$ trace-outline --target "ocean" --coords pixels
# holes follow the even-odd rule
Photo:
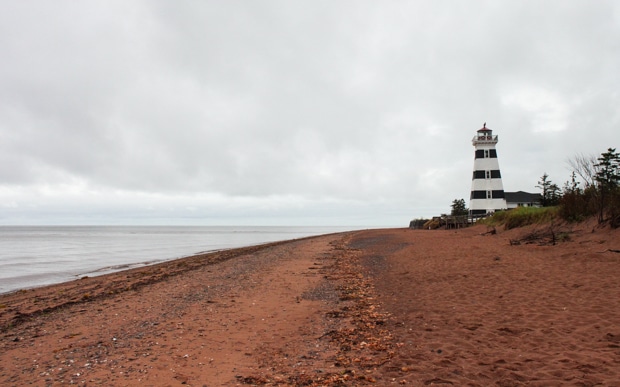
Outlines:
[[[153,226],[0,226],[0,293],[69,281],[84,276],[93,276],[193,255],[198,253],[254,245],[269,242],[294,239],[303,237],[351,230],[350,227],[276,227]]]

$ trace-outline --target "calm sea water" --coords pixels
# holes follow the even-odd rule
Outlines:
[[[192,255],[201,252],[246,246],[275,241],[294,239],[302,237],[350,230],[345,227],[239,227],[129,226],[125,227],[111,226],[0,226],[0,293],[68,281],[85,275],[92,276]]]

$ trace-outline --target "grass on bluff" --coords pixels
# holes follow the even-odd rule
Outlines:
[[[479,224],[484,224],[490,226],[499,226],[504,225],[505,230],[526,226],[532,224],[541,224],[548,223],[558,218],[559,211],[558,207],[543,207],[539,208],[535,207],[519,207],[509,210],[495,212],[492,216],[482,219],[477,222]]]

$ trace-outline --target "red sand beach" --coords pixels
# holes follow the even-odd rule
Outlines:
[[[620,232],[587,224],[555,226],[556,245],[552,245],[548,228],[525,228],[491,234],[482,226],[459,230],[433,231],[400,229],[372,230],[336,234],[201,255],[147,267],[0,296],[0,386],[107,385],[126,386],[232,386],[236,385],[325,386],[387,385],[522,386],[619,386],[620,376]]]

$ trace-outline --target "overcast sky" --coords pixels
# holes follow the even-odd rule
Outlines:
[[[407,226],[410,219],[448,213],[453,199],[464,198],[469,203],[474,151],[471,139],[484,122],[499,136],[498,155],[505,190],[538,192],[536,183],[545,171],[560,187],[571,175],[566,160],[579,153],[598,155],[609,147],[620,147],[620,2],[610,1],[215,1],[22,1],[0,0],[0,224],[150,224]]]

